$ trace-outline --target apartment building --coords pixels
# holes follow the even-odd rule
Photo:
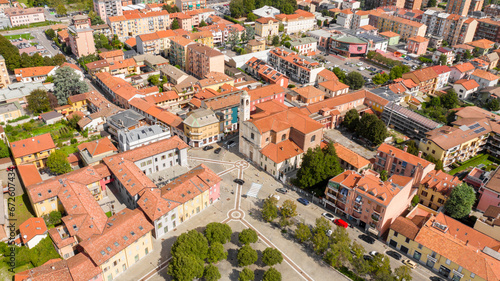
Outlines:
[[[194,168],[190,171],[178,177],[178,180],[171,182],[160,188],[142,191],[138,203],[139,208],[143,211],[150,222],[154,225],[153,236],[157,239],[174,229],[183,222],[205,209],[220,199],[220,184],[222,179],[218,176],[210,169],[203,164]]]
[[[403,74],[402,79],[410,79],[419,86],[419,91],[425,94],[433,94],[436,89],[439,75],[430,67],[425,68],[417,70]]]
[[[133,98],[146,96],[144,89],[139,90],[133,87],[132,85],[121,78],[112,76],[109,72],[101,72],[96,74],[95,75],[95,81],[103,90],[106,95],[112,100],[123,107],[127,109],[129,107],[129,103]],[[136,67],[131,67],[129,74],[134,73]]]
[[[259,40],[253,39],[248,41],[245,47],[245,51],[248,53],[251,53],[265,51],[266,43],[264,40]]]
[[[292,101],[297,103],[301,105],[306,105],[318,102],[323,101],[325,97],[325,92],[311,85],[299,88],[295,88],[291,91],[286,94],[286,99],[287,97],[288,101]]]
[[[296,49],[300,56],[301,55],[309,55],[314,54],[317,50],[317,41],[315,38],[309,37],[301,37],[303,38],[298,38],[290,41],[290,48],[295,49]]]
[[[396,33],[400,35],[401,39],[405,40],[411,37],[418,36],[425,36],[427,27],[425,24],[413,21],[396,16],[384,14],[374,14],[377,19],[377,24],[373,25],[381,32],[391,31]],[[372,12],[372,16],[374,15]]]
[[[186,14],[191,17],[193,27],[198,27],[201,22],[203,21],[207,22],[210,17],[215,15],[216,14],[215,10],[209,8],[205,8],[203,9],[199,9],[183,12]]]
[[[334,143],[333,145],[335,148],[336,153],[339,160],[340,166],[345,170],[352,170],[361,173],[362,171],[371,167],[371,162],[367,159],[339,143]]]
[[[285,32],[291,34],[299,32],[305,32],[311,30],[313,30],[316,24],[316,20],[314,14],[303,10],[296,10],[294,14],[286,15],[288,14],[281,14],[275,15],[275,19],[277,19],[280,23],[284,25]]]
[[[406,217],[397,217],[390,228],[387,238],[388,245],[397,249],[413,259],[419,264],[439,274],[445,278],[453,280],[495,280],[500,278],[498,270],[500,263],[496,254],[500,242],[441,213],[436,212],[421,205],[417,205]]]
[[[272,84],[264,86],[251,90],[247,90],[250,97],[250,110],[252,113],[257,109],[257,105],[266,101],[273,100],[277,101],[279,103],[284,104],[284,102],[287,90],[276,84]]]
[[[187,44],[187,52],[186,57],[187,57],[185,69],[186,72],[196,77],[201,79],[211,72],[217,72],[224,73],[224,54],[215,49],[209,47],[199,43]]]
[[[317,74],[325,68],[321,64],[316,61],[300,55],[284,47],[273,48],[269,53],[269,58],[268,63],[278,71],[285,74],[291,79],[300,83],[307,84],[315,82]]]
[[[107,18],[109,17],[116,16],[122,16],[123,14],[122,5],[122,1],[120,0],[93,0],[94,11],[99,15],[104,22],[107,22]]]
[[[44,22],[45,20],[44,9],[40,7],[35,7],[33,8],[28,8],[24,9],[18,8],[4,8],[4,14],[8,17],[10,21],[10,25],[13,27],[24,25],[28,25],[33,23]]]
[[[158,125],[152,125],[150,126],[142,126],[129,131],[120,131],[119,134],[118,139],[120,151],[127,151],[145,145],[165,139],[171,138],[170,130],[165,130]]]
[[[500,5],[496,4],[491,4],[486,6],[485,6],[483,11],[487,16],[492,17],[496,17],[500,15]]]
[[[470,6],[471,6],[471,0],[466,0],[462,1],[456,0],[451,0],[447,3],[445,11],[448,13],[453,14],[455,14],[460,16],[464,16],[468,15]],[[482,9],[482,4],[481,7]]]
[[[240,95],[241,91],[236,89],[235,87],[230,90],[219,93],[210,89],[206,91],[215,92],[216,95],[204,97],[197,101],[196,94],[195,98],[191,99],[191,103],[200,108],[209,109],[213,111],[220,121],[219,126],[221,136],[225,134],[234,132],[238,130],[238,113],[239,109]]]
[[[390,101],[384,108],[381,118],[388,127],[394,128],[399,131],[410,137],[419,139],[424,138],[426,133],[437,128],[438,128],[442,125],[413,111]]]
[[[461,16],[457,14],[453,14],[442,12],[435,10],[428,9],[422,16],[421,22],[428,26],[426,34],[429,36],[433,35],[446,41],[451,45],[462,44],[472,41],[478,24],[477,20],[473,18],[469,18],[465,16]]]
[[[77,147],[79,152],[80,158],[85,166],[91,166],[96,165],[102,163],[103,158],[110,156],[118,152],[118,150],[111,142],[109,138],[103,138],[94,141],[82,143]]]
[[[72,25],[68,26],[69,42],[72,52],[76,57],[87,56],[96,52],[93,34],[93,30],[90,26],[90,19],[85,15],[78,15],[72,18]]]
[[[175,5],[179,8],[181,12],[192,11],[192,10],[203,9],[207,8],[207,5],[206,0],[176,0],[175,3]]]
[[[202,147],[216,142],[220,140],[221,135],[220,131],[220,121],[215,114],[210,108],[201,108],[192,111],[189,113],[187,118],[183,120],[184,128],[184,133],[188,139],[188,144],[194,147]]]
[[[121,16],[111,16],[107,18],[107,24],[110,26],[112,34],[117,35],[120,40],[124,41],[129,38],[134,37],[134,39],[137,35],[148,34],[169,28],[171,24],[171,20],[167,11],[141,11],[135,10],[126,13]]]
[[[181,36],[174,36],[176,37],[171,37],[170,42],[171,40],[171,46],[169,52],[169,56],[170,64],[175,65],[179,65],[181,69],[186,69],[187,57],[187,52],[188,54],[187,47],[191,44],[195,44],[195,42],[191,40],[185,38]]]
[[[481,186],[478,191],[480,195],[479,201],[477,207],[478,210],[485,212],[487,211],[487,209],[493,206],[495,207],[499,207],[500,201],[500,183],[499,170],[498,168],[491,173],[489,179],[483,184]],[[483,183],[485,180],[483,177]]]
[[[255,57],[253,57],[245,64],[246,68],[246,71],[250,74],[255,78],[259,79],[259,78],[270,84],[276,84],[284,88],[288,88],[289,79],[285,75],[278,71],[273,68],[262,60]]]
[[[8,123],[8,122],[24,115],[24,111],[18,101],[14,101],[14,102],[0,104],[0,122]]]
[[[474,72],[475,68],[470,62],[465,62],[467,63],[459,63],[451,67],[450,80],[452,82],[467,78]]]
[[[10,147],[16,165],[25,164],[35,164],[37,168],[41,168],[45,167],[45,163],[50,154],[54,152],[56,147],[49,132],[48,133],[17,141],[11,142]]]
[[[405,151],[384,143],[378,147],[374,165],[374,169],[377,171],[387,170],[389,175],[398,175],[412,177],[414,180],[413,184],[416,185],[431,171],[435,168],[436,165],[422,158],[421,159],[422,153],[417,156],[411,154]]]
[[[479,88],[481,89],[495,86],[498,82],[500,78],[500,76],[498,76],[488,71],[480,69],[476,69],[470,74],[470,78],[476,81],[480,86]]]
[[[335,97],[340,95],[347,94],[349,90],[349,86],[337,80],[331,80],[319,83],[318,82],[318,87],[321,91],[325,92],[328,97]]]
[[[352,21],[350,27],[351,29],[355,30],[364,26],[369,25],[369,16],[371,12],[369,11],[365,11],[357,10],[353,15]]]
[[[255,34],[261,37],[267,38],[269,36],[273,37],[274,36],[279,34],[279,22],[278,20],[271,17],[262,17],[264,18],[260,18],[255,21]]]
[[[7,85],[11,84],[11,83],[8,72],[4,57],[0,55],[0,89],[6,88],[7,86]]]
[[[468,99],[471,95],[479,90],[479,85],[475,80],[467,79],[463,79],[456,81],[453,86],[453,88],[458,95],[459,98],[464,100]]]
[[[0,13],[4,13],[4,9],[12,7],[11,6],[11,5],[9,1],[7,0],[4,0],[0,1]]]
[[[214,41],[213,34],[209,31],[205,30],[205,31],[196,32],[187,34],[188,35],[182,35],[188,39],[192,40],[195,42],[200,43],[208,47],[213,48],[214,46]]]
[[[371,170],[366,170],[361,173],[354,171],[346,171],[330,180],[325,190],[325,197],[323,200],[324,205],[339,214],[344,214],[352,218],[360,227],[377,236],[381,236],[389,229],[391,222],[399,216],[410,204],[412,197],[412,189],[413,179],[407,176],[395,175],[391,176],[388,181],[384,182],[380,179],[379,174]]]
[[[451,193],[454,188],[463,182],[457,177],[450,175],[440,170],[433,170],[426,175],[421,181],[419,185],[417,194],[420,200],[420,204],[428,207],[431,209],[438,211],[444,205]]]
[[[341,12],[337,15],[337,19],[336,23],[345,28],[350,28],[352,24],[353,20],[354,14],[350,9],[344,9],[340,11]]]
[[[174,31],[170,30],[163,30],[152,33],[140,35],[136,36],[136,41],[137,51],[139,54],[164,55],[168,55],[168,51],[170,48],[170,38],[178,35]]]

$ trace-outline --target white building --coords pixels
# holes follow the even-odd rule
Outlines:
[[[285,33],[291,34],[301,32],[306,32],[314,29],[316,24],[316,20],[314,14],[302,10],[298,10],[293,14],[289,15],[285,14],[281,14],[274,16],[280,23],[284,25]]]
[[[337,19],[336,24],[337,24],[345,28],[351,28],[351,26],[353,19],[353,13],[351,10],[347,9],[344,9],[346,10],[342,10],[337,16]]]
[[[470,78],[475,80],[480,86],[480,89],[494,86],[497,84],[500,77],[489,72],[481,69],[476,69],[470,76]]]
[[[159,125],[154,125],[150,126],[144,126],[128,131],[119,131],[118,136],[119,147],[120,151],[126,151],[161,140],[170,138],[171,136],[170,131],[162,129]]]
[[[316,52],[317,50],[317,41],[315,38],[311,37],[303,37],[290,41],[291,48],[295,48],[301,56],[302,55],[308,54],[311,52]]]
[[[21,237],[22,242],[30,249],[34,247],[43,239],[47,237],[48,230],[45,223],[43,218],[37,218],[33,217],[28,219],[19,226]]]
[[[436,85],[436,89],[438,90],[443,88],[448,84],[451,74],[451,68],[445,65],[439,65],[435,66],[432,66],[432,68],[437,75],[438,73],[438,77]]]
[[[7,8],[3,10],[5,14],[9,19],[12,27],[26,25],[39,22],[44,22],[45,20],[44,9],[40,7],[36,7],[32,8],[23,9],[15,8]]]
[[[453,87],[457,94],[460,99],[464,99],[465,100],[469,98],[471,94],[476,93],[479,89],[479,85],[475,80],[471,79],[462,79],[457,81],[456,81],[453,86]]]
[[[116,16],[122,16],[123,14],[122,8],[122,4],[121,0],[95,0],[93,1],[94,9],[104,22],[106,22],[107,17]]]
[[[252,11],[254,15],[261,18],[268,17],[272,17],[273,19],[276,15],[280,14],[280,10],[271,6],[263,6],[262,8],[256,9]]]
[[[346,1],[342,2],[342,9],[352,9],[350,10],[360,9],[360,3],[361,2],[352,0],[353,1]]]

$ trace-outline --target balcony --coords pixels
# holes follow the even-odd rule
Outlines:
[[[331,193],[327,192],[326,195],[328,197],[336,201],[338,198],[334,195]]]
[[[380,215],[375,213],[373,213],[371,217],[373,221],[377,222],[380,221]]]

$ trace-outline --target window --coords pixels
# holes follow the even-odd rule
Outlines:
[[[418,249],[422,249],[423,247],[423,245],[419,244],[418,247]]]
[[[451,264],[451,260],[447,259],[446,262],[447,265],[450,265]]]
[[[409,243],[410,241],[409,237],[408,239],[407,237],[405,240],[406,243]]]
[[[398,236],[398,232],[394,231],[394,237],[397,237]]]
[[[251,139],[253,140],[255,137],[254,133],[251,133]]]
[[[316,135],[313,135],[311,138],[311,142],[314,142],[316,137]]]
[[[286,134],[283,134],[281,138],[282,141],[286,140]]]

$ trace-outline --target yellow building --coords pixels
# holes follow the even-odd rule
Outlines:
[[[68,106],[69,104],[72,108],[71,109],[72,112],[79,111],[83,111],[87,110],[87,98],[85,93],[81,93],[83,94],[79,94],[68,97]]]
[[[265,37],[279,35],[279,21],[273,18],[267,17],[263,18],[260,18],[255,21],[255,34],[261,37]]]
[[[191,33],[184,35],[185,37],[186,38],[194,41],[195,42],[205,45],[211,48],[214,48],[213,37],[213,33],[207,30],[204,30],[202,31]]]
[[[200,147],[208,145],[217,142],[219,139],[220,131],[219,120],[211,109],[205,109],[202,108],[191,111],[188,117],[183,121],[184,129],[184,133],[188,139],[188,144],[194,147]]]
[[[45,134],[41,135],[30,138],[12,142],[10,144],[11,151],[16,164],[16,165],[25,164],[35,164],[38,169],[44,167],[46,160],[50,154],[54,152],[56,147],[49,132]]]
[[[7,122],[7,121],[16,119],[17,118],[23,116],[22,108],[19,102],[15,101],[16,102],[5,103],[0,105],[0,122],[8,123]]]
[[[266,44],[264,41],[260,41],[253,39],[254,40],[249,40],[246,46],[245,47],[246,52],[249,53],[257,52],[266,50],[265,49]]]
[[[427,27],[425,24],[413,21],[399,17],[391,15],[376,13],[372,13],[372,15],[378,17],[377,25],[377,29],[381,32],[391,31],[400,35],[401,39],[405,40],[411,37],[416,36],[420,36],[424,37],[427,29]]]
[[[406,217],[397,217],[390,227],[387,238],[387,243],[400,251],[422,266],[429,268],[448,279],[455,280],[500,280],[500,261],[494,257],[497,252],[500,242],[445,215],[434,211],[421,205],[417,205]]]
[[[439,171],[433,170],[426,175],[420,182],[418,193],[420,203],[434,210],[438,210],[446,201],[454,188],[462,182],[458,177],[452,176],[440,170]]]

